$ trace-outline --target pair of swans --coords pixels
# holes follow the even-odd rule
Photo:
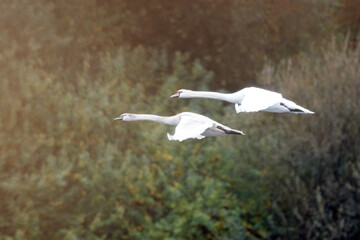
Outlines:
[[[235,109],[237,113],[244,112],[256,112],[261,111],[279,113],[312,114],[315,113],[298,105],[292,101],[286,99],[279,93],[255,87],[248,87],[234,93],[223,93],[204,91],[196,91],[181,89],[171,96],[171,98],[208,98],[226,101],[235,104]],[[115,120],[131,121],[146,120],[158,122],[170,125],[176,126],[174,135],[167,134],[169,140],[175,140],[182,141],[191,138],[200,139],[211,136],[238,135],[246,135],[241,131],[230,128],[202,115],[190,112],[185,112],[172,116],[166,117],[148,114],[139,114],[125,113],[114,119]]]

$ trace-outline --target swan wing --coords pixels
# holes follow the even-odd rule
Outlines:
[[[175,131],[174,135],[172,135],[168,134],[169,141],[170,140],[177,140],[181,142],[181,141],[191,138],[200,139],[204,138],[206,136],[200,135],[203,133],[209,128],[213,126],[213,122],[211,121],[207,121],[189,116],[182,116],[180,121],[176,128],[175,127]]]
[[[266,109],[267,108],[281,101],[282,97],[283,96],[279,93],[274,92],[263,89],[252,87],[251,88],[247,88],[243,90],[244,97],[241,103],[241,104],[236,103],[235,108],[237,113],[242,112],[255,112]]]

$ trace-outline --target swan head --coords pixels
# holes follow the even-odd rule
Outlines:
[[[113,120],[131,121],[134,121],[135,119],[135,115],[130,113],[126,113],[122,114],[118,117]]]
[[[177,92],[169,97],[174,98],[190,98],[192,97],[192,93],[191,95],[192,91],[191,90],[181,89],[177,91],[175,91]]]

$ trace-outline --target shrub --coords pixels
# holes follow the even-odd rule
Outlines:
[[[270,191],[270,207],[265,218],[269,226],[270,238],[301,239],[356,239],[360,232],[360,210],[359,206],[360,162],[360,125],[358,121],[360,117],[359,104],[360,75],[359,68],[359,49],[353,52],[348,49],[346,43],[343,47],[333,43],[323,49],[317,54],[297,58],[284,62],[277,67],[275,72],[269,71],[275,68],[265,68],[259,78],[260,82],[264,85],[274,89],[279,89],[283,95],[316,112],[314,116],[296,116],[282,115],[270,116],[266,119],[271,122],[258,129],[253,135],[265,134],[264,138],[270,139],[265,147],[259,143],[263,153],[254,157],[254,161],[267,161],[265,166],[267,191]],[[263,117],[254,121],[252,125],[258,126],[260,121],[266,121]]]
[[[203,68],[199,62],[188,63],[186,56],[178,54],[173,63],[169,64],[165,53],[138,48],[130,51],[124,47],[113,57],[105,53],[100,61],[103,71],[95,75],[90,74],[89,64],[85,61],[82,70],[77,73],[77,78],[70,81],[55,73],[48,73],[32,67],[28,62],[9,63],[6,70],[12,73],[0,83],[1,94],[0,145],[1,156],[0,175],[0,191],[2,196],[0,224],[1,236],[7,239],[156,239],[162,238],[196,239],[202,236],[210,238],[244,233],[239,225],[237,200],[227,188],[226,172],[220,171],[225,164],[215,149],[208,147],[202,155],[207,142],[199,143],[194,140],[182,144],[167,141],[166,130],[173,131],[170,127],[155,123],[127,123],[113,122],[113,118],[124,112],[137,112],[170,115],[188,109],[185,102],[169,99],[170,94],[184,84],[191,88],[196,84],[205,86],[212,78],[212,74]],[[214,112],[220,112],[220,104],[203,105],[204,109],[212,107]],[[156,88],[152,83],[158,83]]]

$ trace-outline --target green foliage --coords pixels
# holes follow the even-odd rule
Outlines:
[[[279,186],[273,190],[273,211],[278,219],[278,225],[274,224],[272,232],[289,235],[294,239],[346,239],[352,237],[356,239],[359,234],[360,224],[359,192],[360,180],[360,159],[359,155],[360,151],[360,126],[358,122],[360,115],[359,106],[360,73],[358,69],[360,51],[350,52],[346,45],[338,47],[333,43],[322,51],[318,56],[304,57],[279,65],[279,71],[271,77],[265,72],[260,79],[270,79],[269,84],[281,86],[285,96],[290,95],[313,108],[316,113],[313,118],[305,119],[301,117],[289,118],[285,117],[277,120],[282,127],[277,131],[281,138],[277,148],[282,150],[276,155],[278,159],[272,167],[277,174],[276,179]],[[286,228],[278,227],[285,223]]]
[[[32,68],[21,62],[9,66],[9,71],[16,69],[16,78],[2,80],[1,87],[1,171],[2,214],[0,220],[2,235],[8,239],[42,239],[46,238],[81,239],[116,239],[120,238],[143,239],[175,238],[180,239],[196,239],[202,236],[213,238],[230,234],[238,221],[236,198],[226,189],[227,183],[222,178],[227,172],[218,172],[219,176],[212,175],[224,164],[215,149],[209,148],[205,155],[201,153],[204,143],[193,148],[195,141],[191,141],[184,145],[167,141],[165,126],[154,123],[125,123],[113,122],[113,118],[124,112],[139,112],[163,114],[187,109],[185,102],[169,99],[169,90],[176,91],[181,78],[183,83],[189,82],[189,87],[194,88],[194,82],[206,84],[213,75],[201,67],[200,63],[185,64],[187,57],[178,54],[173,64],[168,66],[165,53],[153,52],[140,48],[133,51],[121,49],[113,58],[106,54],[101,58],[102,71],[97,75],[90,75],[87,63],[73,82],[64,81],[58,76]],[[221,104],[211,106],[219,113]],[[158,82],[160,87],[155,91],[153,82]],[[214,165],[204,168],[208,161],[213,161]],[[139,80],[136,84],[134,78]]]
[[[358,107],[359,75],[358,69],[359,53],[340,50],[334,44],[315,56],[306,56],[282,63],[275,72],[272,66],[265,67],[258,79],[264,87],[280,91],[287,97],[316,112],[313,116],[259,113],[255,114],[236,114],[232,105],[213,100],[195,99],[170,99],[169,95],[182,85],[206,90],[213,77],[198,61],[188,63],[188,56],[179,54],[170,65],[166,53],[138,48],[134,50],[122,48],[112,57],[105,53],[100,59],[102,72],[91,74],[87,62],[72,83],[58,76],[27,66],[24,61],[8,65],[6,71],[12,72],[11,77],[1,82],[1,113],[0,130],[1,152],[0,191],[2,196],[0,224],[1,236],[5,239],[148,239],[254,239],[258,238],[315,239],[336,239],[354,236],[359,232],[358,188],[359,184],[359,114]],[[200,141],[170,142],[166,140],[166,131],[173,131],[172,127],[150,122],[112,122],[113,118],[124,112],[137,112],[169,115],[189,110],[205,114],[232,127],[243,130],[248,135],[204,139]]]
[[[247,137],[255,137],[259,138],[249,140],[251,145],[245,147],[251,149],[253,155],[247,156],[250,162],[264,174],[265,179],[261,184],[267,194],[268,204],[262,205],[261,226],[267,228],[268,238],[301,239],[357,239],[360,227],[359,216],[359,194],[358,190],[360,183],[359,152],[360,140],[359,136],[360,128],[358,121],[360,113],[357,107],[360,103],[358,96],[360,87],[358,66],[360,51],[349,52],[346,45],[338,47],[334,42],[316,55],[306,56],[286,61],[274,68],[270,66],[265,67],[259,78],[262,85],[269,89],[277,89],[282,92],[285,98],[290,98],[315,111],[314,116],[292,115],[275,115],[267,116],[259,114],[249,117],[248,133]],[[256,217],[250,212],[242,218],[252,220]],[[241,150],[242,154],[247,150]]]

